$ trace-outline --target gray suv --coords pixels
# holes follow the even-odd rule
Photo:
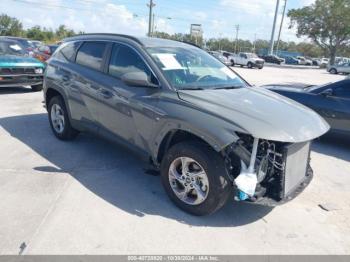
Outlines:
[[[305,188],[312,178],[312,171],[309,165],[310,142],[330,129],[326,122],[312,110],[268,90],[252,87],[232,70],[203,50],[181,42],[151,38],[139,38],[123,35],[101,34],[91,34],[67,38],[48,61],[44,79],[44,94],[51,128],[56,137],[63,140],[73,139],[79,132],[88,131],[121,143],[133,149],[148,159],[154,168],[160,171],[163,185],[170,198],[178,207],[194,215],[205,215],[217,211],[229,199],[267,205],[276,205],[294,197]]]

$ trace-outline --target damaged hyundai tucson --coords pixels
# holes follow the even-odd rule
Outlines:
[[[146,157],[152,167],[160,172],[163,186],[170,199],[182,210],[195,215],[207,215],[219,210],[228,200],[241,201],[272,206],[283,203],[296,197],[311,181],[313,174],[310,164],[310,147],[313,140],[327,132],[330,127],[318,114],[304,106],[268,90],[252,87],[231,69],[201,49],[188,44],[169,40],[109,34],[87,34],[66,39],[47,63],[44,80],[44,96],[50,124],[54,134],[58,139],[67,140],[75,138],[79,132],[91,132],[129,146]]]

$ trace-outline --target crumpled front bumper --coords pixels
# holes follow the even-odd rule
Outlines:
[[[294,190],[290,192],[290,193],[279,200],[274,199],[269,197],[263,197],[255,199],[250,199],[245,201],[245,202],[259,205],[267,206],[271,206],[272,207],[284,204],[291,200],[292,200],[298,196],[298,195],[304,191],[304,190],[310,183],[313,178],[313,171],[311,167],[309,166],[306,174],[305,177]]]

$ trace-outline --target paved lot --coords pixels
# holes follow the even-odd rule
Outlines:
[[[313,145],[312,162],[316,176],[310,186],[294,201],[274,209],[230,201],[219,213],[206,217],[194,217],[181,212],[169,201],[162,188],[159,177],[147,175],[143,171],[142,162],[119,146],[88,135],[80,135],[74,142],[63,142],[56,140],[50,131],[45,111],[41,104],[42,95],[22,88],[0,89],[0,254],[19,254],[21,243],[27,244],[22,254],[197,254],[350,254],[350,141],[343,138],[325,138]],[[235,69],[253,84],[266,84],[277,81],[294,80],[308,80],[313,83],[321,83],[343,78],[323,73],[318,70],[282,70],[267,67],[262,70]],[[321,209],[318,205],[327,203],[337,209],[329,212]]]
[[[293,83],[297,82],[302,83],[306,83],[312,85],[318,85],[336,81],[337,81],[346,77],[342,75],[334,75],[330,74],[324,69],[282,69],[274,67],[266,66],[261,70],[255,69],[242,68],[238,66],[233,67],[233,69],[246,79],[250,83],[256,85],[272,84],[281,83]]]

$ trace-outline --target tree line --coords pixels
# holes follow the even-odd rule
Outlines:
[[[153,35],[155,37],[163,38],[180,41],[191,43],[210,50],[224,50],[230,52],[253,52],[258,53],[263,50],[268,50],[269,46],[269,41],[261,39],[258,39],[254,41],[239,39],[238,38],[237,45],[235,40],[232,40],[228,38],[211,38],[206,40],[202,38],[196,38],[188,34],[184,34],[178,33],[170,35],[170,34],[163,32],[154,32]],[[281,51],[297,52],[309,57],[328,57],[328,53],[324,50],[315,44],[310,42],[303,42],[297,43],[293,41],[286,42],[282,40],[279,42],[279,46],[278,50]],[[344,49],[338,53],[345,56],[350,54],[349,49]],[[277,43],[275,43],[275,51],[277,46]]]
[[[298,52],[310,57],[330,57],[332,64],[337,56],[341,56],[350,57],[350,0],[316,0],[313,4],[297,9],[293,9],[289,10],[287,15],[291,22],[290,27],[296,27],[298,37],[307,37],[311,42],[302,42],[298,43],[291,41],[288,42],[280,41],[279,46],[280,51]],[[194,37],[189,34],[176,33],[171,35],[165,32],[154,32],[153,36],[192,43],[213,50],[256,52],[262,49],[268,49],[269,43],[267,40],[259,39],[253,42],[248,40],[238,39],[237,43],[233,40],[226,38],[211,38],[206,40],[200,37]],[[64,25],[61,25],[55,30],[39,26],[35,26],[28,29],[24,29],[22,23],[16,18],[3,14],[0,17],[0,35],[23,36],[32,39],[40,40],[48,43],[57,41],[70,36],[84,32],[75,32]]]
[[[43,27],[37,25],[27,29],[24,29],[22,22],[15,17],[11,17],[5,14],[0,14],[0,36],[12,36],[25,37],[30,39],[42,41],[46,43],[53,43],[61,40],[64,38],[72,36],[77,34],[81,34],[84,32],[76,32],[73,30],[68,28],[64,25],[60,25],[55,31],[49,28]]]

